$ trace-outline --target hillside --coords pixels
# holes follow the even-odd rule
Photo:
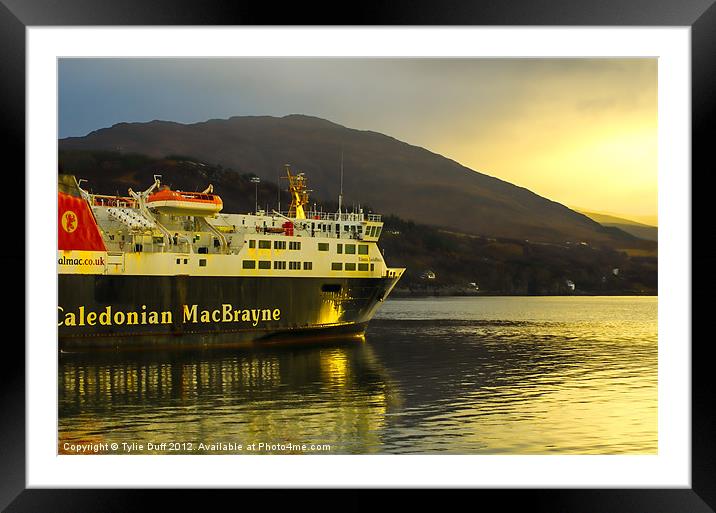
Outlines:
[[[467,293],[512,294],[655,294],[657,287],[657,259],[653,256],[631,257],[626,252],[596,247],[583,243],[550,243],[491,237],[452,232],[392,216],[386,216],[380,243],[389,265],[407,267],[406,272],[400,283],[398,294],[444,294]],[[138,191],[152,184],[154,174],[162,174],[162,182],[182,190],[203,190],[210,182],[221,196],[227,212],[248,212],[254,210],[256,189],[250,180],[252,176],[178,155],[157,159],[141,155],[101,151],[59,151],[59,171],[87,180],[82,185],[93,193],[126,194],[128,186]],[[264,180],[259,184],[258,199],[260,205],[276,205],[279,188],[275,182]],[[325,211],[336,211],[336,202],[322,202]],[[281,189],[281,202],[284,209],[288,206],[288,194]],[[427,270],[436,274],[434,279],[427,280],[422,276]],[[575,291],[569,289],[568,280],[575,284]],[[476,283],[480,289],[471,288],[468,283]]]
[[[239,175],[252,173],[266,180],[276,181],[285,163],[291,163],[294,170],[306,172],[315,199],[332,200],[338,197],[341,150],[344,156],[344,200],[346,205],[369,204],[378,212],[465,233],[556,243],[584,241],[596,246],[653,250],[656,244],[636,238],[618,229],[603,226],[584,215],[512,184],[470,169],[442,156],[376,132],[355,130],[322,119],[299,115],[281,117],[235,117],[190,124],[161,121],[142,123],[121,123],[83,136],[59,140],[60,150],[105,150],[144,154],[153,158],[162,158],[168,155],[190,155],[199,160],[229,168]]]
[[[652,226],[615,216],[606,214],[579,210],[582,213],[597,222],[605,226],[617,228],[641,239],[653,241],[658,241],[658,227]]]

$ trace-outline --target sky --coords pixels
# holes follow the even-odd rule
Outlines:
[[[78,136],[121,122],[142,122],[156,119],[188,123],[242,115],[273,115],[304,114],[320,117],[351,128],[376,131],[445,156],[472,169],[510,182],[571,207],[612,214],[656,225],[657,216],[657,59],[443,59],[225,58],[219,59],[59,59],[59,137]]]

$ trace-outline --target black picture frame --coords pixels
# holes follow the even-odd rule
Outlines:
[[[13,231],[22,218],[25,237],[43,235],[27,233],[23,213],[32,195],[17,178],[19,169],[25,169],[25,29],[32,26],[149,25],[466,25],[691,26],[692,92],[692,275],[700,278],[692,282],[692,328],[697,295],[713,288],[712,265],[716,260],[704,246],[697,247],[695,236],[709,237],[711,223],[705,210],[710,203],[711,150],[716,102],[716,5],[713,0],[534,0],[499,2],[445,2],[403,1],[363,3],[335,9],[300,2],[278,8],[243,2],[154,0],[120,0],[100,2],[91,0],[0,0],[0,76],[3,159],[8,189],[24,191],[8,199]],[[716,386],[711,371],[708,337],[692,338],[692,487],[688,489],[515,489],[451,491],[451,501],[460,501],[465,493],[476,494],[484,504],[500,504],[500,510],[647,512],[707,512],[716,509],[716,418],[714,410]],[[0,507],[10,511],[138,511],[160,498],[167,509],[202,510],[224,499],[250,504],[253,499],[266,502],[266,491],[235,490],[212,491],[212,502],[190,490],[64,489],[26,489],[25,352],[18,333],[4,329],[0,399],[1,426],[0,447]],[[23,248],[15,237],[16,249],[1,252],[6,297],[19,305],[18,290],[25,290],[20,281],[28,273]],[[383,500],[378,490],[349,490],[337,502],[332,496],[337,491],[322,491],[321,505],[312,500],[311,507],[363,509]],[[279,499],[298,505],[308,490],[271,491],[271,506]],[[426,506],[442,498],[426,495],[424,490],[413,490],[410,497]],[[20,326],[7,306],[4,322]]]

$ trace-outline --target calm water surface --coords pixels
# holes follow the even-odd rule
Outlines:
[[[135,443],[146,444],[142,453],[170,453],[157,444],[179,443],[179,453],[302,453],[355,454],[378,453],[527,454],[565,453],[582,454],[656,454],[657,446],[657,297],[469,297],[461,298],[393,299],[384,303],[363,339],[318,345],[286,346],[260,350],[107,354],[61,354],[59,361],[59,452],[69,452],[64,444],[117,443]],[[319,451],[286,449],[287,443],[329,445]],[[270,449],[246,451],[251,443],[266,443]],[[243,444],[240,450],[213,445],[222,443]]]

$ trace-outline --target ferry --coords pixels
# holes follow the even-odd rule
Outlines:
[[[136,192],[129,188],[127,196],[91,194],[81,187],[74,175],[58,174],[58,349],[69,352],[90,349],[103,349],[253,345],[277,342],[362,334],[381,303],[386,299],[405,270],[387,266],[378,244],[383,227],[380,215],[361,211],[343,212],[339,203],[338,213],[309,210],[307,179],[303,173],[294,175],[286,168],[292,202],[287,212],[223,213],[223,202],[211,185],[201,192],[175,191],[163,185],[158,174],[147,190]]]

